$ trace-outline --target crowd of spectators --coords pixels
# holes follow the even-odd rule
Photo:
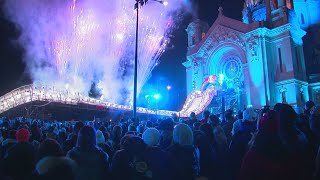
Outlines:
[[[180,119],[176,117],[160,119],[156,121],[146,120],[122,119],[116,122],[104,121],[51,121],[27,119],[22,117],[9,120],[5,118],[0,119],[0,179],[15,180],[50,179],[67,180],[105,180],[109,179],[120,180],[138,179],[173,180],[204,179],[213,180],[281,180],[292,179],[297,180],[320,179],[320,153],[319,149],[320,141],[320,107],[315,106],[313,102],[307,101],[304,113],[298,114],[290,105],[278,103],[272,109],[266,108],[259,110],[248,108],[235,114],[232,110],[228,110],[221,116],[212,114],[208,111],[203,112],[202,118],[197,118],[196,113],[191,113],[189,119]]]

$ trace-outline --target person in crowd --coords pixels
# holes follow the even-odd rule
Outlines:
[[[200,126],[200,130],[205,136],[209,143],[210,147],[214,148],[213,149],[216,154],[215,162],[219,165],[215,167],[215,174],[216,178],[220,179],[224,179],[226,175],[227,162],[226,160],[228,156],[228,147],[227,143],[226,138],[227,137],[223,136],[223,130],[221,133],[219,138],[219,136],[215,136],[213,128],[210,124],[206,123]],[[200,156],[201,158],[201,154],[200,152]]]
[[[103,133],[101,132],[103,131],[97,130],[96,133],[97,146],[103,150],[103,151],[107,153],[110,158],[111,156],[112,158],[113,154],[111,147],[107,144]]]
[[[212,179],[218,179],[217,174],[218,164],[216,160],[217,159],[217,155],[214,148],[215,147],[210,144],[208,137],[202,132],[198,130],[199,131],[193,131],[194,137],[194,147],[199,150],[197,155],[199,156],[199,167],[200,169],[199,174],[199,178]]]
[[[39,147],[37,152],[36,159],[37,162],[41,160],[42,158],[47,157],[59,157],[64,156],[63,150],[62,149],[60,145],[56,140],[47,138],[47,139],[42,142]]]
[[[71,150],[67,153],[67,157],[68,157],[75,161],[79,167],[79,170],[77,174],[77,179],[81,180],[96,179],[109,179],[109,166],[108,155],[99,148],[97,147],[96,136],[96,132],[94,128],[90,126],[84,126],[79,132],[77,140],[77,145]]]
[[[3,157],[11,147],[17,143],[15,136],[16,136],[16,130],[11,130],[8,132],[8,136],[7,137],[2,143],[1,151],[2,157],[3,159]]]
[[[221,149],[223,149],[228,146],[227,142],[227,138],[222,127],[221,128],[219,117],[215,115],[210,115],[210,123],[213,129],[213,133],[215,140],[216,144],[221,147],[224,147]]]
[[[67,138],[67,132],[65,128],[60,128],[58,131],[57,141],[58,141],[62,148],[63,147],[65,146],[65,142]]]
[[[316,141],[315,144],[316,142],[315,146],[319,146],[320,144],[320,106],[316,106],[315,108],[310,111],[310,128],[313,135]]]
[[[57,128],[53,125],[52,127],[51,125],[47,131],[46,138],[55,139],[57,139],[58,131],[57,133]]]
[[[16,133],[16,137],[17,143],[10,148],[7,152],[4,158],[4,171],[5,175],[15,180],[28,180],[36,178],[33,172],[35,165],[35,150],[33,146],[28,142],[30,137],[30,132],[25,128],[20,128]]]
[[[109,132],[108,131],[108,130],[105,125],[101,125],[98,129],[99,130],[103,133],[104,139],[105,137],[105,139],[107,143],[110,136]]]
[[[69,158],[62,156],[60,157],[45,157],[38,162],[36,166],[36,171],[38,175],[37,179],[42,180],[77,180],[77,174],[79,171],[75,162]]]
[[[70,150],[76,145],[77,141],[78,134],[80,130],[84,125],[84,123],[80,121],[79,121],[75,123],[72,133],[68,138],[65,143],[65,146],[62,148],[64,148],[64,152],[66,153]]]
[[[153,179],[157,180],[168,179],[168,180],[173,179],[170,166],[171,164],[169,157],[166,153],[155,147],[149,146],[140,138],[132,135],[125,135],[121,140],[121,150],[117,151],[114,156],[112,162],[111,170],[113,179],[117,180],[128,179],[126,180],[143,179]],[[153,134],[151,133],[144,134],[145,138],[148,139],[153,139],[150,137],[146,137],[147,136]]]
[[[308,118],[309,118],[311,114],[311,110],[312,112],[315,106],[315,103],[312,101],[307,101],[305,104],[305,109],[304,113],[307,117]]]
[[[228,161],[229,161],[230,174],[231,179],[236,179],[239,173],[241,166],[242,160],[245,154],[248,150],[248,144],[251,139],[256,127],[256,122],[254,118],[254,112],[252,108],[247,108],[247,109],[243,111],[243,116],[242,114],[243,119],[238,119],[238,120],[234,122],[232,132],[232,138],[229,147],[229,157]]]
[[[296,175],[297,170],[293,170],[297,167],[294,167],[295,163],[291,163],[292,159],[289,154],[286,147],[282,142],[281,137],[279,133],[280,127],[279,128],[280,120],[279,114],[275,111],[271,110],[265,114],[262,118],[260,122],[258,131],[255,137],[254,136],[253,145],[249,149],[243,160],[238,179],[243,180],[270,179],[274,180],[293,179],[300,179],[300,177]]]
[[[31,136],[30,141],[33,146],[37,149],[40,144],[40,143],[42,140],[42,133],[39,127],[38,128],[38,124],[35,120],[35,123],[34,121],[31,127]]]
[[[200,122],[196,122],[194,123],[193,124],[192,129],[195,131],[199,131],[199,129],[201,125],[201,123]]]
[[[146,122],[146,128],[152,128],[153,126],[153,122],[149,120]]]
[[[297,115],[294,109],[290,105],[286,104],[277,104],[273,109],[278,112],[280,117],[280,136],[285,145],[292,157],[295,157],[296,161],[295,163],[300,166],[300,172],[305,175],[304,179],[310,179],[314,168],[314,160],[316,155],[312,149],[307,138],[303,132],[296,127]]]
[[[2,133],[2,130],[0,130],[0,143],[1,145],[4,139],[4,137]]]
[[[112,148],[114,152],[120,149],[120,142],[122,135],[122,130],[121,126],[116,125],[116,126],[113,127],[111,135],[112,144]]]
[[[233,124],[235,121],[234,117],[233,116],[233,111],[231,110],[227,110],[225,113],[224,117],[224,121],[222,123],[222,128],[223,128],[227,138],[228,142],[229,143],[230,143],[232,135],[232,132]]]
[[[69,158],[65,157],[63,151],[61,147],[57,141],[53,139],[45,139],[40,145],[37,154],[37,163],[35,169],[40,178],[37,179],[54,179],[65,180],[69,179],[74,180],[76,179],[76,163]]]
[[[240,131],[246,131],[250,133],[251,133],[255,132],[256,128],[256,120],[255,113],[253,108],[247,108],[247,109],[243,111],[243,119],[239,119],[234,122],[233,125],[232,132],[232,136],[233,136]]]
[[[140,123],[137,127],[137,135],[140,137],[142,137],[143,132],[144,134],[145,129],[143,125],[141,124]]]
[[[173,133],[174,124],[172,120],[169,118],[161,121],[157,129],[159,130],[160,134],[160,142],[159,146],[162,150],[166,150],[172,143],[172,139]]]
[[[160,140],[160,132],[155,128],[149,128],[143,133],[142,138],[145,144],[147,144],[147,145],[152,147],[153,146],[157,146],[159,144]]]
[[[208,123],[210,114],[210,111],[206,110],[203,112],[203,119],[199,122],[202,124]]]
[[[190,115],[190,116],[187,122],[190,127],[192,128],[194,123],[198,122],[198,120],[196,116],[195,112],[191,112]]]
[[[183,180],[193,179],[199,176],[200,167],[199,162],[199,156],[195,149],[193,145],[193,133],[191,129],[188,125],[184,124],[179,124],[174,127],[173,134],[173,145],[170,146],[167,150],[167,151],[174,159],[175,178],[173,179],[185,179]]]
[[[317,180],[320,179],[320,146],[319,146],[317,154],[315,161],[315,169],[313,175],[313,180]]]
[[[240,109],[238,112],[236,118],[239,119],[243,119],[243,111],[245,110],[246,110],[245,108],[242,112]]]
[[[128,132],[136,132],[137,131],[135,126],[132,124],[128,126]]]

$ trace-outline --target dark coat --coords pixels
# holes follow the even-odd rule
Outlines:
[[[135,151],[135,152],[125,149],[120,150],[116,152],[113,158],[112,165],[112,171],[113,179],[117,179],[122,180],[122,179],[131,180],[140,180],[147,179],[160,180],[164,179],[168,180],[173,179],[173,175],[171,166],[172,164],[172,160],[167,153],[161,150],[157,147],[149,147],[145,148],[141,147],[142,148],[140,152]]]
[[[299,169],[295,169],[289,158],[281,159],[274,159],[267,156],[261,153],[259,153],[255,151],[249,151],[245,156],[243,160],[243,162],[240,173],[239,180],[286,180],[284,179],[296,180],[300,179],[299,176],[295,176],[295,171],[299,171]]]
[[[35,176],[33,176],[33,171],[35,167],[35,151],[32,145],[28,143],[17,143],[17,144],[11,147],[4,158],[4,167],[5,171],[4,171],[6,175],[18,180],[31,179]]]
[[[199,149],[200,155],[200,159],[199,157],[200,163],[200,176],[202,177],[206,177],[210,180],[213,179],[217,179],[217,172],[218,166],[217,159],[217,155],[214,148],[210,143],[208,139],[203,133],[199,131],[195,131],[194,133],[195,147],[197,147]]]
[[[248,144],[252,137],[250,131],[240,131],[234,134],[230,143],[229,149],[229,153],[228,162],[230,170],[230,174],[231,179],[235,179],[238,175],[241,167],[243,157],[244,157],[249,147],[248,148]]]
[[[192,146],[188,146],[186,147],[175,144],[167,148],[167,152],[172,156],[174,160],[175,178],[173,179],[177,179],[190,180],[196,178],[199,174],[200,169],[199,168],[199,163],[198,156],[196,150]]]
[[[2,147],[1,149],[2,153],[2,157],[5,156],[8,150],[17,143],[15,139],[9,139],[9,138],[5,140],[2,142]]]
[[[77,163],[79,168],[79,172],[77,173],[78,177],[77,179],[82,180],[98,180],[107,179],[109,175],[109,170],[108,155],[100,149],[98,148],[93,149],[89,151],[82,151],[78,148],[76,147],[74,148],[68,152],[67,156],[69,157]]]

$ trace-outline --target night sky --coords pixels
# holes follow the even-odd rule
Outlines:
[[[23,48],[17,44],[15,40],[17,40],[19,36],[19,31],[14,24],[7,20],[4,15],[1,7],[0,16],[0,59],[1,63],[0,78],[0,96],[20,86],[31,83],[25,70],[25,66],[22,60],[23,54]],[[182,64],[186,59],[187,43],[187,34],[185,30],[188,24],[191,20],[191,16],[185,16],[184,20],[176,31],[174,32],[170,47],[166,51],[161,58],[161,62],[154,70],[150,79],[147,84],[151,84],[160,81],[164,81],[172,86],[177,91],[181,92],[181,100],[185,99],[185,69]],[[212,25],[218,14],[218,4],[217,0],[198,0],[198,17]],[[243,0],[224,0],[223,5],[224,11],[224,15],[236,19],[241,20],[241,13],[243,6]],[[0,5],[2,8],[3,0],[0,0]]]

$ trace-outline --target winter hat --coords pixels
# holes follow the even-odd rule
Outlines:
[[[255,113],[253,109],[254,108],[249,108],[243,111],[243,120],[252,121],[256,120],[255,119]]]
[[[159,125],[158,128],[160,130],[171,130],[169,131],[173,130],[174,126],[174,124],[172,120],[170,119],[164,119],[166,120],[162,120]]]
[[[173,132],[173,142],[182,146],[189,146],[193,145],[193,133],[191,129],[188,125],[182,123],[175,126]]]
[[[130,152],[131,153],[140,153],[144,151],[147,146],[141,138],[134,136],[130,135],[126,135],[121,139],[121,143],[122,149],[124,149]]]
[[[105,138],[102,132],[103,131],[97,130],[96,134],[97,144],[101,144],[105,143]]]
[[[160,134],[158,130],[154,128],[149,128],[143,133],[142,138],[145,143],[150,146],[153,146],[158,144],[160,139]]]
[[[315,105],[316,104],[312,101],[307,101],[305,104],[306,109],[310,109],[314,107]]]
[[[30,137],[30,133],[26,128],[23,128],[19,129],[16,133],[16,140],[19,142],[28,142]]]

